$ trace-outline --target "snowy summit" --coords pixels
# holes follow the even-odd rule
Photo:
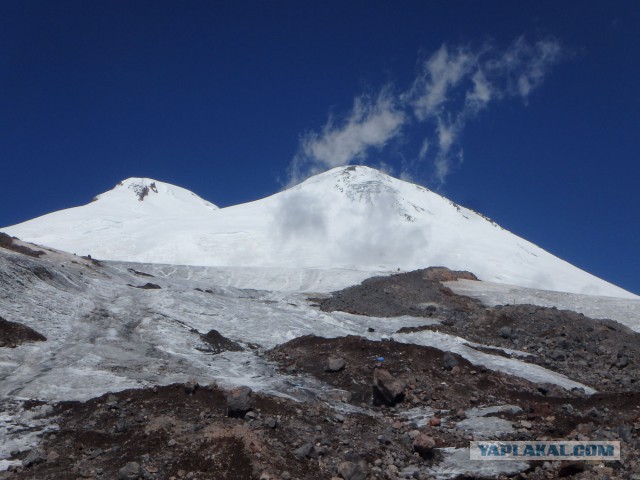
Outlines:
[[[505,230],[485,217],[461,206],[423,187],[393,178],[377,170],[362,165],[336,168],[310,178],[297,186],[257,201],[221,209],[185,189],[151,179],[131,178],[120,183],[112,190],[97,196],[91,204],[56,212],[2,230],[27,241],[105,260],[211,266],[333,268],[349,268],[370,271],[408,270],[439,265],[475,273],[481,280],[540,289],[617,297],[638,298],[632,294],[573,266],[529,242]]]

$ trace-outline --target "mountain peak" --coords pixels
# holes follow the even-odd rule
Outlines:
[[[333,169],[310,178],[296,186],[261,200],[220,209],[186,189],[148,178],[128,178],[87,205],[53,213],[3,230],[24,240],[101,259],[173,264],[246,267],[345,268],[371,271],[423,268],[441,264],[451,269],[471,271],[482,280],[541,289],[635,298],[632,294],[593,276],[565,262],[527,241],[499,227],[482,216],[418,185],[401,180],[367,166],[348,166]]]
[[[172,204],[176,206],[181,205],[184,207],[205,207],[211,211],[219,208],[212,203],[207,201],[190,191],[181,187],[149,178],[137,177],[130,177],[118,183],[113,189],[95,197],[93,201],[111,202],[133,200],[147,204],[153,204],[160,207],[166,208],[170,208]]]
[[[313,176],[304,181],[300,185],[311,183],[330,181],[349,182],[355,183],[360,182],[374,181],[387,182],[397,180],[389,175],[377,169],[362,165],[350,165],[337,167]]]
[[[146,178],[137,178],[131,177],[119,183],[115,188],[122,187],[127,188],[133,191],[137,196],[139,201],[143,201],[149,194],[149,192],[155,193],[159,193],[158,190],[157,185],[155,180]]]

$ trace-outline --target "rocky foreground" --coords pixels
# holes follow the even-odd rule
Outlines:
[[[245,386],[231,390],[191,382],[108,394],[83,402],[42,403],[25,401],[15,407],[32,412],[33,420],[48,418],[58,427],[43,434],[39,447],[27,452],[14,452],[12,459],[22,461],[0,474],[0,478],[25,479],[337,479],[352,480],[413,478],[640,479],[640,392],[638,381],[640,356],[638,334],[615,322],[594,320],[573,312],[524,305],[489,308],[470,298],[453,294],[441,281],[473,277],[469,273],[430,269],[411,273],[371,279],[326,298],[311,299],[320,309],[381,317],[408,315],[436,320],[414,330],[428,329],[454,334],[507,357],[518,351],[518,358],[564,374],[600,392],[589,396],[582,389],[566,390],[554,385],[541,384],[474,365],[457,355],[430,347],[398,342],[392,338],[376,341],[356,336],[333,338],[303,336],[260,354],[288,375],[314,378],[334,388],[331,401],[311,395],[306,403],[257,393]],[[493,467],[490,462],[469,462],[466,448],[473,439],[546,440],[621,440],[623,460],[615,462],[513,462]],[[213,331],[206,335],[215,352],[241,347]]]

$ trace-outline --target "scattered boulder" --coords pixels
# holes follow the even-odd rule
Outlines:
[[[233,388],[227,395],[227,414],[229,417],[240,418],[244,418],[244,416],[251,408],[251,399],[252,389],[246,386]]]
[[[565,477],[569,477],[575,475],[584,471],[585,470],[585,466],[584,462],[576,461],[567,461],[562,463],[558,469],[558,476],[562,478]]]
[[[326,372],[336,372],[340,371],[345,368],[346,364],[345,360],[343,358],[335,356],[330,356],[327,361]]]
[[[450,370],[459,365],[459,362],[451,352],[446,352],[443,356],[443,364],[445,369]]]
[[[318,458],[319,454],[315,447],[312,443],[306,443],[302,445],[302,446],[295,450],[294,455],[299,458]]]
[[[398,379],[391,374],[388,370],[378,368],[374,370],[373,383],[373,400],[376,405],[384,404],[389,406],[393,406],[404,399],[404,393],[408,382],[405,380]]]
[[[196,381],[192,380],[187,382],[184,385],[184,390],[187,395],[191,395],[195,394],[196,390],[198,389],[199,385]]]
[[[35,465],[43,463],[47,461],[47,456],[40,448],[35,448],[29,452],[29,453],[25,458],[22,463],[24,468],[29,468]]]
[[[429,423],[430,426],[436,427],[441,425],[441,418],[436,416],[430,418],[428,423]]]
[[[420,433],[415,439],[413,443],[413,450],[417,453],[423,458],[427,459],[433,457],[434,453],[435,444],[435,440],[430,436],[425,433]]]
[[[140,466],[137,462],[129,462],[123,467],[118,471],[118,480],[135,480],[139,478],[142,473],[142,470]]]
[[[502,338],[508,339],[512,337],[513,335],[513,331],[511,327],[507,326],[504,326],[500,328],[499,333]]]
[[[629,357],[625,355],[622,355],[618,360],[616,364],[617,367],[621,369],[626,367],[629,363]]]
[[[216,330],[212,328],[207,334],[201,335],[201,339],[209,345],[211,349],[214,354],[220,353],[226,351],[242,351],[243,349],[239,344],[225,337]]]
[[[354,462],[346,461],[339,464],[338,468],[338,472],[341,477],[345,480],[366,480],[367,476],[366,472],[361,462]]]

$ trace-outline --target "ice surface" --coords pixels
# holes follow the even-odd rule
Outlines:
[[[399,414],[403,417],[409,422],[415,424],[415,428],[422,428],[426,426],[430,418],[434,416],[434,410],[430,407],[417,407],[406,410],[404,410]]]
[[[473,478],[482,478],[493,479],[497,478],[501,475],[512,475],[525,470],[530,466],[526,462],[506,461],[470,461],[469,448],[446,448],[441,450],[444,455],[444,460],[429,470],[428,473],[438,479],[448,479],[466,475],[473,476]]]
[[[492,415],[504,412],[515,413],[523,411],[520,407],[512,405],[499,405],[495,406],[468,409],[465,413],[467,418],[457,423],[456,428],[469,433],[473,435],[474,440],[489,440],[498,439],[506,435],[516,433],[511,421],[500,418]]]
[[[46,336],[48,340],[0,351],[0,395],[16,398],[39,398],[49,400],[87,399],[108,391],[195,379],[204,384],[214,381],[230,385],[249,383],[254,389],[291,395],[290,381],[274,373],[273,367],[250,351],[211,356],[199,335],[213,329],[241,344],[256,344],[263,348],[270,348],[303,335],[330,337],[360,335],[375,340],[392,337],[400,342],[421,344],[455,352],[475,363],[537,381],[554,383],[570,389],[581,384],[538,366],[474,350],[461,338],[429,331],[407,334],[394,334],[399,328],[430,324],[432,320],[411,317],[381,318],[321,312],[307,301],[307,289],[327,291],[344,286],[344,278],[360,280],[364,272],[314,269],[310,274],[296,269],[240,269],[151,265],[111,264],[98,269],[86,260],[62,254],[51,253],[42,260],[20,260],[26,266],[47,264],[54,277],[46,281],[35,280],[24,288],[2,291],[0,315],[9,320],[17,320]],[[132,288],[151,280],[162,287],[156,291]],[[274,290],[237,287],[269,287],[273,281]],[[11,271],[9,275],[20,275],[19,271]]]
[[[50,408],[46,405],[35,407],[29,410],[24,410],[22,402],[13,400],[2,400],[0,404],[0,471],[6,470],[12,465],[22,464],[20,460],[7,460],[16,452],[23,452],[31,449],[38,445],[42,436],[46,433],[56,431],[58,428],[53,418],[43,418]]]

